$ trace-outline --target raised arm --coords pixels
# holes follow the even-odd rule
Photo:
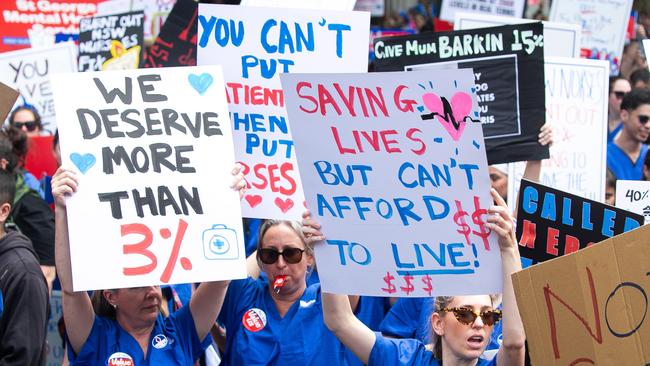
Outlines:
[[[514,229],[513,219],[503,199],[492,188],[491,193],[497,205],[489,208],[488,227],[499,235],[499,244],[502,262],[503,290],[503,324],[502,329],[503,341],[498,353],[497,363],[501,366],[523,366],[525,355],[525,334],[523,324],[518,310],[511,277],[512,273],[521,270],[521,261],[518,250]]]
[[[72,288],[72,276],[69,243],[66,203],[66,196],[72,195],[77,189],[77,179],[74,172],[61,166],[52,178],[52,192],[55,202],[55,257],[56,267],[62,290],[62,303],[67,335],[74,352],[79,352],[89,336],[95,316],[89,295],[84,291],[74,292]]]

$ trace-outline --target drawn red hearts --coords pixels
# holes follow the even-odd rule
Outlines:
[[[247,195],[246,194],[245,199],[249,204],[251,208],[253,208],[258,205],[262,202],[262,196],[258,195]]]
[[[280,197],[276,197],[274,201],[275,205],[284,213],[288,211],[293,207],[294,203],[289,197],[285,200],[281,199]]]

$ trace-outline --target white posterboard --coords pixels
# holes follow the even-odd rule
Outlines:
[[[544,53],[545,57],[571,57],[576,58],[580,57],[580,45],[581,29],[579,25],[572,24],[543,21],[544,33]],[[488,15],[460,12],[455,12],[454,30],[463,30],[499,26],[509,24],[518,24],[532,22],[532,20],[528,19]]]
[[[451,1],[447,0],[443,0],[440,15],[440,19],[450,22],[454,22],[457,12],[472,13],[478,15],[487,15],[517,18],[522,18],[525,4],[525,0],[495,1],[488,2],[484,0],[457,0]],[[511,23],[503,23],[507,24]]]
[[[397,72],[377,74],[286,74],[281,76],[308,205],[314,218],[320,222],[327,241],[316,244],[316,257],[323,291],[374,296],[430,297],[434,295],[501,293],[500,255],[496,235],[484,226],[488,208],[492,205],[486,155],[481,125],[468,120],[478,116],[478,104],[473,90],[474,76],[471,68],[432,75],[429,71]],[[319,137],[318,143],[314,144],[314,135]]]
[[[348,11],[352,11],[354,8],[356,0],[242,0],[239,5],[244,6],[267,7],[299,9],[316,9],[327,10]]]
[[[583,57],[595,59],[605,59],[610,61],[610,72],[613,76],[618,74],[625,39],[625,35],[630,16],[633,0],[566,0],[562,1],[553,1],[549,20],[562,23],[578,24],[582,27],[582,35],[581,46],[583,50]]]
[[[60,125],[61,148],[63,164],[78,171],[79,190],[67,200],[67,209],[74,291],[180,283],[188,283],[240,278],[246,275],[240,208],[238,193],[229,188],[233,179],[231,171],[235,163],[231,130],[221,66],[186,67],[53,75],[52,79],[58,116],[67,123]]]
[[[229,107],[233,124],[237,160],[242,163],[249,188],[242,202],[242,209],[244,217],[300,219],[305,207],[301,181],[297,168],[293,143],[286,115],[279,74],[285,72],[365,72],[367,68],[367,54],[369,14],[364,12],[336,12],[309,10],[290,10],[275,8],[250,8],[235,6],[199,4],[198,65],[222,64],[224,69]],[[319,136],[313,135],[314,141],[319,141]]]
[[[616,180],[616,207],[624,209],[644,216],[645,224],[650,224],[650,181],[624,180]]]
[[[17,90],[21,95],[16,104],[21,105],[25,102],[35,107],[41,117],[43,128],[45,134],[52,134],[56,131],[57,123],[50,80],[50,76],[55,73],[68,73],[77,71],[76,58],[76,46],[72,43],[62,43],[48,48],[28,49],[4,53],[0,54],[0,81]]]
[[[606,61],[554,57],[545,59],[546,123],[552,125],[554,141],[550,149],[550,158],[542,161],[542,167],[539,182],[544,185],[600,202],[604,202],[605,194],[606,154],[606,140],[608,117],[607,113],[609,65]],[[519,190],[519,185],[525,169],[525,162],[509,164],[509,175],[508,194],[510,206],[513,207]]]

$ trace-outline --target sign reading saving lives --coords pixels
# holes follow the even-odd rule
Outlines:
[[[492,203],[481,125],[472,121],[477,107],[471,70],[453,70],[433,77],[427,72],[408,72],[386,73],[379,78],[374,74],[282,74],[281,78],[308,206],[312,214],[322,225],[328,241],[316,247],[320,278],[324,291],[359,295],[429,297],[434,295],[497,293],[501,291],[500,258],[496,235],[486,228],[487,209]],[[314,145],[314,136],[318,136],[320,142]]]
[[[524,24],[450,32],[433,33],[376,39],[374,45],[376,58],[375,67],[377,71],[397,71],[435,68],[441,74],[440,68],[469,68],[474,70],[475,83],[471,92],[477,94],[480,116],[486,143],[489,164],[517,161],[546,159],[549,155],[548,147],[541,146],[537,141],[538,133],[545,120],[544,103],[543,27],[541,23]]]
[[[56,108],[61,119],[70,122],[60,126],[63,165],[76,168],[79,181],[78,191],[67,200],[71,259],[74,291],[179,283],[200,282],[244,277],[246,273],[238,194],[231,189],[234,156],[230,122],[228,116],[222,72],[220,66],[211,66],[68,74],[58,74],[52,77],[56,100]]]

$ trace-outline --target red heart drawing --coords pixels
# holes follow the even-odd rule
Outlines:
[[[262,202],[262,196],[258,195],[246,195],[245,198],[246,200],[249,204],[251,208],[253,208],[258,205]]]
[[[275,197],[277,198],[274,201],[275,205],[284,213],[288,211],[293,207],[294,203],[290,198],[285,199],[287,200],[283,200],[279,197]]]

